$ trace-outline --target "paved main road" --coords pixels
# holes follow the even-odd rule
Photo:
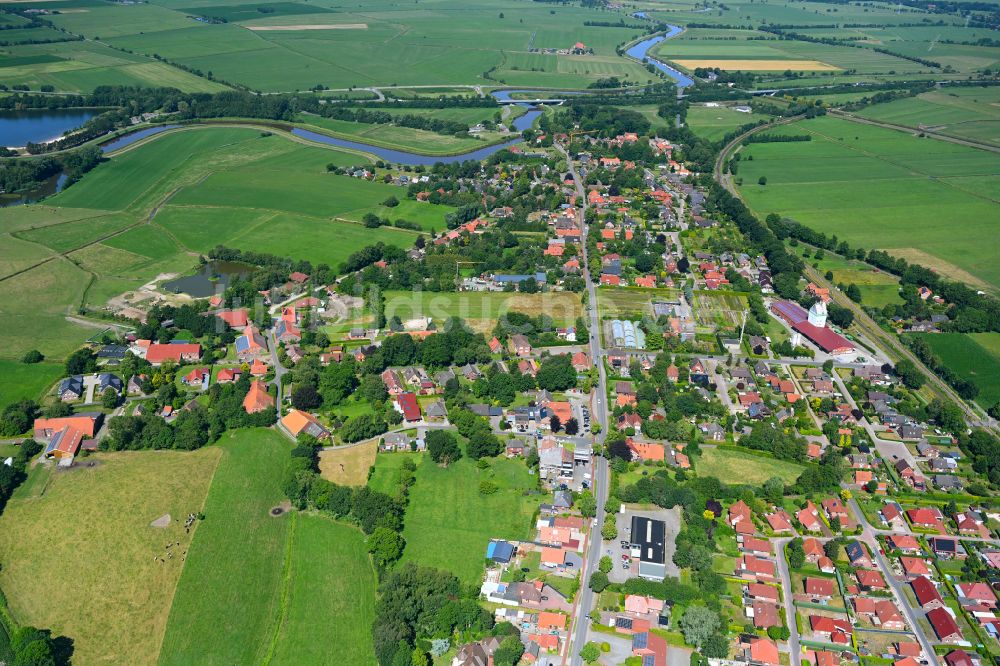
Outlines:
[[[584,565],[581,571],[581,583],[573,613],[570,640],[564,659],[568,656],[573,666],[581,666],[583,662],[578,653],[586,642],[589,629],[589,614],[594,604],[594,594],[587,584],[591,573],[597,569],[601,553],[601,542],[600,529],[603,524],[609,487],[608,478],[608,464],[606,458],[594,456],[593,461],[593,488],[597,504],[597,512],[587,541]],[[585,248],[583,254],[583,270],[588,293],[588,314],[590,334],[590,351],[592,362],[598,367],[599,377],[592,416],[601,427],[601,431],[595,438],[595,444],[603,443],[608,428],[607,383],[597,306],[597,293],[589,269],[589,258]],[[566,151],[557,145],[558,149],[564,154],[573,177],[580,205],[577,220],[583,238],[582,247],[586,248],[586,195],[574,163]]]

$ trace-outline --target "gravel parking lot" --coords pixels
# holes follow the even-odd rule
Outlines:
[[[680,509],[634,510],[626,506],[625,512],[616,514],[616,523],[618,530],[618,537],[612,542],[602,542],[602,555],[610,555],[615,565],[608,577],[612,582],[619,583],[637,575],[638,563],[622,557],[630,555],[630,533],[632,516],[640,516],[663,521],[666,525],[665,534],[665,553],[667,576],[677,577],[679,572],[672,559],[675,548],[675,540],[680,528]],[[623,540],[627,545],[622,545]]]

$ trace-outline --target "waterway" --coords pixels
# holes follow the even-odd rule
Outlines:
[[[689,76],[648,55],[648,51],[654,46],[681,33],[683,29],[677,26],[669,25],[667,33],[646,39],[637,43],[626,51],[627,55],[641,62],[648,62],[675,81],[679,90],[693,85],[694,81]]]
[[[180,125],[165,125],[161,126],[152,127],[127,134],[100,145],[102,153],[109,153],[121,149],[147,137],[155,135],[168,130],[180,127]]]
[[[406,165],[432,165],[436,163],[452,163],[470,160],[482,160],[500,151],[523,141],[520,137],[465,153],[446,156],[432,156],[385,148],[359,142],[342,139],[300,128],[292,128],[292,134],[319,143],[366,152],[391,163]],[[539,109],[531,108],[525,114],[515,120],[513,125],[519,132],[531,127],[541,113]]]
[[[195,274],[178,278],[163,284],[163,289],[168,292],[177,293],[185,293],[194,298],[200,298],[209,297],[225,290],[230,283],[237,277],[246,277],[250,275],[257,269],[253,265],[238,262],[214,260],[203,265]]]
[[[43,143],[62,137],[66,132],[78,128],[91,118],[101,113],[101,109],[32,109],[17,111],[0,111],[0,146],[13,147],[22,147],[29,143]]]

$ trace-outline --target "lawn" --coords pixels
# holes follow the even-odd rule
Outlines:
[[[234,431],[224,436],[220,444],[223,454],[205,504],[205,521],[200,524],[175,596],[159,660],[161,664],[228,664],[260,662],[269,650],[268,638],[274,633],[279,617],[291,519],[287,514],[276,518],[269,515],[270,509],[285,500],[281,487],[282,472],[288,459],[291,446],[280,434],[271,430]]]
[[[969,380],[979,388],[979,394],[975,401],[985,408],[992,407],[1000,398],[1000,333],[963,334],[959,333],[940,333],[938,334],[919,334],[919,337],[928,343],[933,351],[942,361],[945,366],[953,370],[961,378]]]
[[[525,497],[524,492],[535,488],[537,483],[520,460],[495,459],[489,470],[479,470],[473,461],[465,458],[444,469],[425,456],[419,463],[416,482],[411,488],[403,535],[406,541],[403,561],[450,570],[467,584],[478,583],[483,575],[486,546],[491,538],[525,539],[529,536],[532,517],[542,499],[541,493]],[[482,495],[479,491],[480,480],[492,479],[500,488],[494,494]],[[383,475],[376,473],[379,485],[383,485]],[[399,454],[384,456],[391,459]]]
[[[452,316],[462,317],[472,329],[485,332],[492,330],[497,320],[505,316],[507,312],[519,312],[534,316],[545,314],[551,317],[556,325],[571,325],[582,312],[582,304],[579,295],[571,292],[521,293],[487,292],[419,292],[385,291],[385,317],[390,318],[396,314],[403,320],[421,316],[431,317],[439,325]]]
[[[10,404],[23,399],[38,400],[63,374],[64,369],[62,365],[52,363],[24,364],[20,362],[0,359],[0,410]]]
[[[996,203],[991,197],[1000,176],[1000,155],[899,132],[827,117],[796,123],[781,130],[782,134],[811,134],[812,141],[753,144],[743,148],[738,177],[742,182],[741,193],[753,210],[763,217],[772,211],[844,240],[854,247],[882,249],[983,289],[1000,289],[1000,266],[992,259],[997,255]],[[960,233],[940,220],[961,220]],[[766,185],[758,185],[760,177],[766,178]]]
[[[326,479],[340,485],[359,486],[365,485],[368,479],[368,472],[375,462],[378,441],[373,441],[369,443],[321,451],[319,464],[321,475]]]
[[[175,451],[102,453],[91,458],[97,465],[52,473],[47,484],[32,484],[37,492],[18,491],[0,518],[0,583],[12,612],[19,622],[52,629],[54,635],[67,635],[75,641],[74,663],[116,663],[149,664],[155,662],[191,538],[182,527],[185,515],[201,510],[220,456],[218,447],[188,453]],[[173,519],[168,528],[152,528],[149,523],[168,512]],[[165,543],[180,543],[166,551]],[[34,469],[31,477],[44,481]]]
[[[696,463],[697,472],[701,476],[714,476],[724,483],[760,485],[772,477],[779,477],[789,484],[793,483],[806,467],[796,463],[746,453],[737,449],[716,447],[718,448],[705,448]]]

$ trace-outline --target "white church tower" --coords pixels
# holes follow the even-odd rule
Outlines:
[[[813,325],[819,328],[825,327],[827,318],[827,310],[825,302],[820,300],[813,304],[808,313],[808,322]]]

